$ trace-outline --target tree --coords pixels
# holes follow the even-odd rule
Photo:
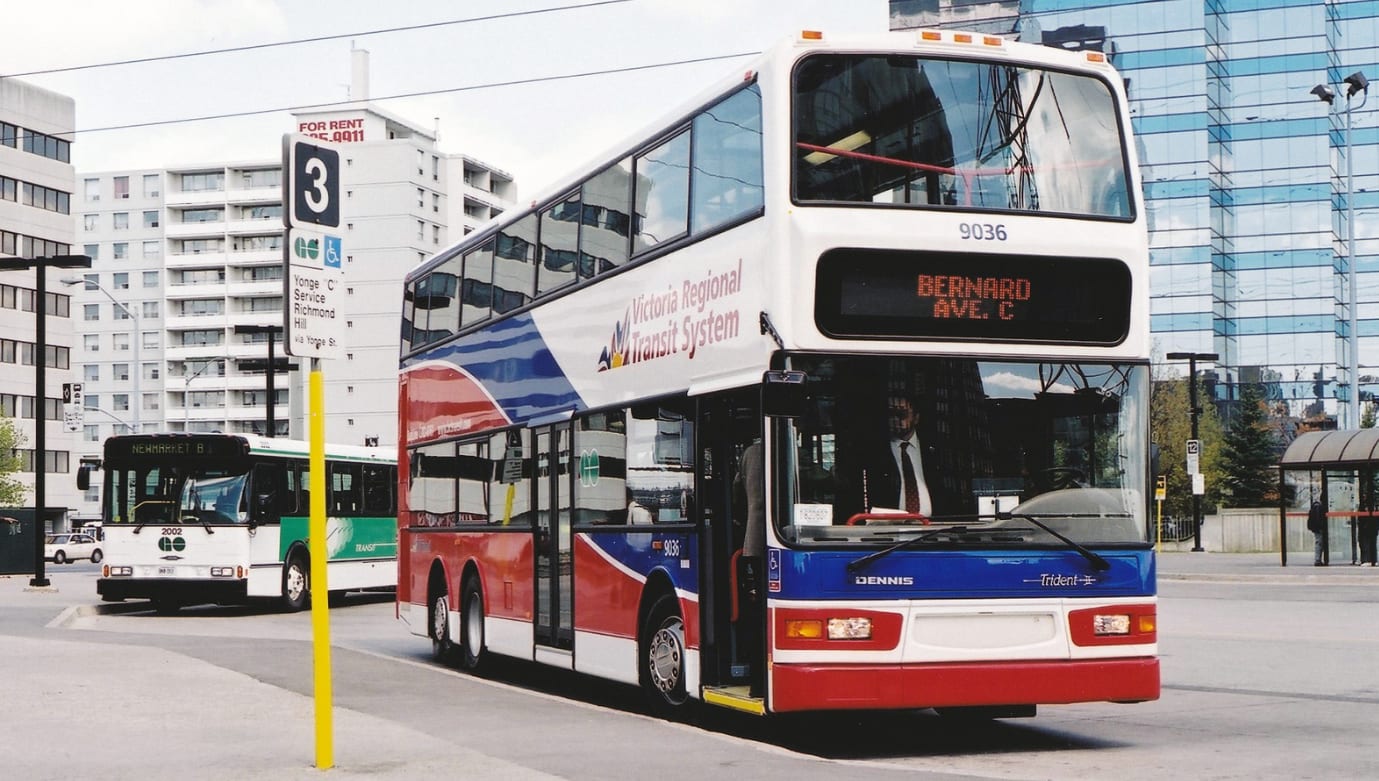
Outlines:
[[[1223,449],[1224,485],[1229,495],[1228,504],[1237,507],[1256,507],[1277,503],[1277,466],[1279,457],[1277,440],[1268,422],[1262,393],[1257,385],[1242,385],[1238,413],[1225,436]]]
[[[1182,377],[1155,377],[1152,386],[1150,406],[1151,436],[1159,448],[1159,473],[1166,477],[1166,497],[1163,508],[1164,517],[1189,517],[1192,512],[1192,483],[1186,471],[1186,443],[1191,437],[1190,397],[1187,380]],[[1202,443],[1199,458],[1199,467],[1204,476],[1207,490],[1204,511],[1210,509],[1219,498],[1222,474],[1220,469],[1221,425],[1214,406],[1199,381],[1198,400],[1201,411],[1198,417],[1198,437]]]
[[[27,502],[28,489],[24,484],[12,476],[21,470],[23,463],[17,451],[25,442],[23,435],[15,427],[11,418],[0,418],[0,506],[24,506]]]

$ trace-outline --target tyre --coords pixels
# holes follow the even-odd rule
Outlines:
[[[460,665],[469,672],[479,672],[486,658],[484,626],[484,613],[482,591],[477,575],[470,575],[465,581],[462,591],[461,640]]]
[[[103,557],[103,552],[99,549],[97,549],[92,552],[91,557],[91,564],[98,564],[102,561]]]
[[[283,571],[281,601],[283,609],[289,612],[297,612],[302,610],[307,606],[309,598],[309,573],[306,561],[299,554],[290,558]]]
[[[68,560],[64,551],[59,550],[54,553],[53,562],[56,564],[62,564]]]
[[[432,595],[430,606],[430,632],[432,643],[432,657],[434,661],[447,665],[454,661],[456,654],[455,646],[450,634],[450,623],[449,602],[447,592],[442,588],[436,593]]]
[[[664,594],[656,599],[642,628],[639,644],[639,662],[641,683],[652,711],[663,716],[675,715],[688,700],[685,678],[685,654],[684,623],[679,611],[678,600],[671,594]]]

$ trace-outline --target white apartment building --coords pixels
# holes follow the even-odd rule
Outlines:
[[[72,368],[74,330],[68,294],[56,280],[64,271],[51,268],[45,274],[43,303],[45,356],[38,355],[38,279],[36,270],[0,270],[0,414],[12,420],[25,442],[18,448],[25,467],[16,477],[29,489],[28,502],[34,503],[35,465],[45,464],[44,504],[51,508],[73,506],[79,497],[74,484],[80,444],[62,423],[62,386],[74,380]],[[72,98],[10,78],[0,79],[0,259],[29,258],[73,254],[72,190],[75,179],[69,144],[75,121],[75,106]],[[44,387],[39,394],[34,363],[45,359]],[[36,425],[44,425],[44,455],[36,453]],[[62,529],[65,522],[60,513],[44,518],[48,528]]]
[[[76,248],[95,259],[89,273],[68,276],[81,342],[71,361],[83,383],[88,408],[82,437],[85,450],[96,453],[105,437],[123,431],[268,432],[268,332],[245,333],[245,327],[282,326],[284,297],[281,158],[151,170],[82,173],[72,208],[77,227]],[[341,235],[344,255],[345,293],[338,317],[346,351],[344,359],[323,361],[327,440],[344,443],[397,444],[397,369],[401,326],[402,278],[417,263],[512,205],[516,195],[510,175],[467,156],[439,152],[435,134],[362,101],[335,109],[297,115],[292,131],[326,136],[341,152]],[[279,335],[274,347],[272,410],[276,435],[306,438],[306,386],[310,360],[287,357]],[[94,508],[95,490],[86,495]]]

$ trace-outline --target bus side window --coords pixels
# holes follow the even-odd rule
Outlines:
[[[288,472],[284,463],[280,462],[255,464],[251,480],[249,503],[250,518],[260,523],[278,523],[285,509],[289,511],[294,502],[292,496],[285,488],[288,478]]]
[[[361,506],[360,490],[361,486],[360,473],[361,465],[356,463],[336,463],[328,466],[328,502],[329,512],[334,515],[357,515]]]
[[[389,469],[379,466],[364,466],[363,471],[363,490],[364,500],[363,509],[366,515],[375,515],[386,516],[396,514],[392,500],[393,482],[392,474]]]

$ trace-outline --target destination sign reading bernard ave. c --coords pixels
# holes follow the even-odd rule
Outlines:
[[[821,331],[832,336],[903,339],[980,339],[1081,344],[1118,344],[1128,333],[1131,280],[1127,265],[1116,259],[900,251],[861,249],[834,249],[821,256],[816,271],[815,319]]]

